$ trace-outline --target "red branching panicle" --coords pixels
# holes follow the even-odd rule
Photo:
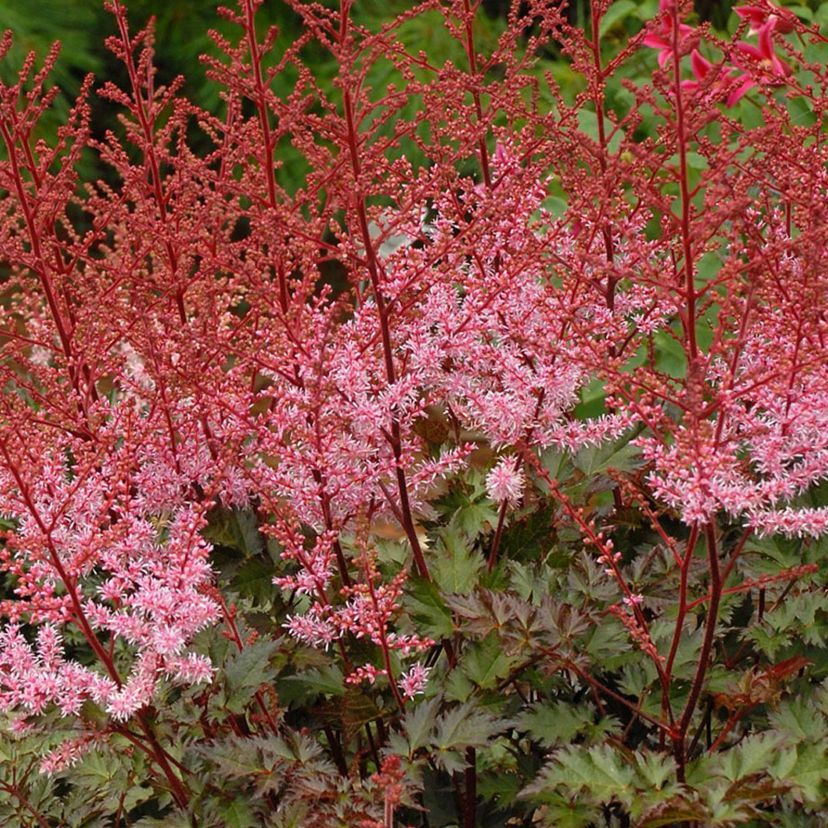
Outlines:
[[[792,15],[765,2],[736,8],[741,24],[732,41],[688,24],[688,2],[662,0],[658,17],[612,57],[601,51],[599,24],[610,3],[594,2],[591,30],[575,28],[558,2],[517,3],[492,53],[481,55],[474,41],[475,2],[427,0],[378,31],[357,24],[352,7],[290,0],[304,34],[279,53],[276,32],[261,33],[255,0],[222,11],[242,32],[236,44],[214,34],[222,58],[204,58],[207,74],[226,89],[221,115],[201,111],[154,73],[152,28],[131,33],[123,4],[113,0],[111,50],[124,67],[126,87],[105,83],[96,92],[121,108],[121,129],[92,137],[89,78],[54,147],[35,140],[36,125],[56,93],[45,83],[58,50],[38,70],[30,57],[15,84],[0,87],[1,188],[0,259],[3,263],[0,504],[5,542],[0,557],[11,591],[0,605],[0,707],[27,722],[52,708],[84,722],[83,705],[94,702],[106,719],[42,760],[45,770],[63,768],[125,725],[183,807],[189,792],[149,722],[159,687],[210,683],[215,667],[193,644],[198,632],[232,618],[216,594],[206,525],[216,508],[254,510],[283,567],[274,579],[290,610],[271,632],[338,655],[347,684],[381,687],[401,711],[426,689],[437,658],[454,667],[455,641],[436,642],[400,620],[406,584],[433,580],[434,557],[427,539],[445,483],[484,463],[485,490],[499,513],[492,568],[505,524],[524,502],[548,496],[558,521],[576,529],[610,583],[609,608],[657,673],[663,695],[659,727],[684,778],[691,724],[704,686],[723,595],[772,583],[726,581],[749,535],[819,536],[828,530],[828,510],[800,498],[828,475],[828,299],[824,67],[809,66],[815,83],[801,88],[792,70],[803,58],[791,37],[816,37]],[[670,635],[652,633],[647,605],[613,540],[614,513],[639,502],[681,576]],[[550,452],[576,452],[632,432],[641,461],[614,490],[614,508],[571,500],[544,465]],[[413,51],[403,37],[407,20],[435,14],[459,45],[457,61]],[[671,695],[677,655],[693,607],[707,606],[696,672],[679,697]],[[647,85],[630,85],[627,111],[609,111],[604,102],[609,73],[648,55],[656,66]],[[533,57],[544,43],[560,48],[584,83],[573,96],[533,72]],[[379,768],[389,821],[401,799],[399,766],[387,758]],[[308,45],[327,53],[339,69],[327,86],[302,62]],[[87,150],[109,168],[106,181],[79,182],[76,168]],[[281,153],[288,146],[307,166],[300,187],[287,186]],[[390,562],[379,554],[380,527],[391,524],[406,553]],[[590,419],[576,413],[588,385],[604,388],[604,409]],[[404,88],[375,86],[376,67],[391,67],[406,80]],[[750,130],[732,112],[748,100],[762,115]],[[75,660],[67,639],[87,645],[92,659]],[[274,77],[294,78],[289,95],[276,95]],[[789,113],[793,98],[814,116],[800,122]],[[657,124],[649,137],[636,137],[645,112]],[[702,597],[692,605],[691,579],[702,579]],[[552,210],[552,186],[565,197],[565,208]],[[440,419],[440,439],[428,433],[430,418]]]

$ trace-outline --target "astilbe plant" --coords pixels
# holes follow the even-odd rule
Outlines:
[[[480,49],[481,11],[472,0],[426,0],[378,28],[363,23],[356,4],[288,1],[305,34],[280,52],[275,31],[257,31],[255,0],[221,11],[241,33],[204,60],[207,76],[224,90],[221,114],[201,111],[155,74],[152,27],[131,33],[123,3],[113,0],[111,48],[128,85],[87,83],[54,147],[37,140],[37,124],[57,94],[47,85],[57,48],[39,70],[30,56],[16,84],[0,88],[3,292],[0,486],[5,584],[0,649],[4,818],[24,824],[363,825],[820,825],[828,781],[824,571],[828,463],[826,37],[769,1],[738,7],[732,38],[693,23],[688,3],[665,0],[642,30],[612,39],[620,18],[610,0],[594,0],[585,31],[574,25],[559,0],[515,1],[505,26]],[[90,121],[92,94],[102,95],[122,113],[105,133]],[[90,151],[108,168],[102,181],[79,182],[75,168]],[[559,86],[538,56],[554,51],[571,68],[570,86]],[[445,53],[419,49],[418,32],[447,31]],[[298,189],[280,164],[299,155],[304,164]],[[321,52],[337,67],[332,81],[306,57]]]

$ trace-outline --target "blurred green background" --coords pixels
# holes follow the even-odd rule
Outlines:
[[[64,93],[56,114],[65,109],[87,71],[117,81],[121,72],[105,48],[103,39],[114,32],[112,21],[101,0],[0,0],[0,30],[11,29],[15,39],[14,48],[0,67],[0,76],[5,80],[13,79],[26,53],[32,50],[43,56],[55,40],[62,42],[62,52],[54,78]],[[215,51],[207,32],[211,27],[233,38],[235,27],[218,17],[216,10],[217,5],[234,5],[232,0],[125,0],[133,30],[142,27],[152,15],[156,18],[156,45],[158,68],[163,81],[180,74],[187,78],[187,93],[199,104],[212,108],[217,104],[217,90],[205,78],[197,56],[202,53]],[[355,0],[354,14],[363,24],[378,25],[413,5],[412,0]],[[265,24],[278,24],[284,39],[292,38],[298,30],[298,20],[281,0],[265,0],[260,15],[263,32]],[[607,34],[625,34],[624,17],[640,22],[653,14],[658,0],[615,0],[613,12],[617,31]],[[487,33],[494,35],[504,26],[511,0],[483,0],[483,12],[478,23],[484,41]],[[725,28],[734,0],[696,0],[695,7],[700,19],[710,20],[718,27]],[[590,0],[572,0],[569,13],[573,22],[587,22]],[[434,33],[423,20],[422,45],[435,49]]]
[[[12,50],[0,64],[0,80],[14,80],[27,52],[33,50],[42,58],[57,39],[63,46],[53,78],[62,91],[40,125],[40,136],[49,140],[62,122],[87,72],[125,87],[126,81],[122,67],[105,48],[105,38],[114,33],[114,25],[101,0],[0,0],[0,31],[10,29],[15,37]],[[186,78],[184,94],[200,105],[218,114],[220,110],[219,87],[206,78],[199,54],[217,54],[207,30],[215,29],[232,41],[238,40],[239,29],[216,14],[217,5],[234,5],[235,0],[122,0],[128,9],[132,32],[137,32],[153,15],[156,20],[156,64],[161,84],[181,74]],[[465,61],[461,46],[451,39],[438,13],[422,15],[407,22],[400,34],[409,49],[426,49],[438,59]],[[657,14],[659,0],[615,0],[602,24],[602,36],[611,52]],[[480,52],[487,52],[506,25],[506,17],[513,0],[484,0],[476,22],[476,40]],[[276,24],[280,31],[277,52],[300,32],[300,21],[282,0],[265,0],[259,14],[261,34],[268,25]],[[414,0],[354,0],[354,16],[360,23],[375,29],[412,5]],[[735,28],[736,18],[731,12],[733,4],[748,0],[694,0],[697,20],[710,22],[718,29]],[[551,73],[565,93],[575,94],[581,83],[554,49],[546,49],[539,57],[538,71]],[[336,74],[336,67],[324,50],[309,47],[302,56],[324,88]],[[806,20],[828,23],[828,0],[777,0]],[[655,64],[654,56],[644,51],[618,74],[639,82],[646,82]],[[93,94],[94,129],[117,128],[112,105]],[[571,0],[568,12],[573,23],[588,26],[590,0]],[[607,90],[607,104],[613,108],[623,108],[625,93],[618,77],[612,77]],[[276,77],[276,93],[287,93],[292,87],[293,77]],[[385,75],[371,79],[379,85],[400,79]],[[335,6],[338,0],[324,0],[325,5]],[[81,171],[85,178],[95,173],[88,169]]]

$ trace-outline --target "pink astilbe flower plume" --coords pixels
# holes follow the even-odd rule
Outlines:
[[[503,29],[484,48],[475,42],[477,3],[425,1],[376,28],[359,23],[357,4],[289,1],[300,34],[292,45],[257,21],[258,0],[220,11],[239,32],[235,43],[214,32],[215,53],[202,59],[209,79],[223,88],[220,118],[184,99],[181,79],[162,86],[153,64],[153,27],[132,34],[122,2],[112,0],[110,47],[125,80],[96,90],[120,114],[118,132],[91,129],[90,78],[52,146],[31,136],[57,93],[45,83],[58,51],[36,72],[30,58],[16,82],[0,84],[0,264],[4,276],[0,314],[0,573],[0,709],[21,733],[65,721],[73,737],[41,758],[44,772],[57,773],[108,740],[126,740],[182,814],[213,814],[213,780],[191,801],[189,774],[231,738],[247,746],[279,738],[285,726],[275,693],[282,679],[323,665],[344,702],[340,733],[325,701],[325,748],[335,761],[337,799],[371,763],[398,779],[393,755],[411,708],[450,674],[455,696],[522,698],[525,670],[541,688],[558,687],[614,717],[629,708],[635,750],[669,746],[679,782],[704,730],[695,717],[718,646],[717,626],[722,596],[775,582],[738,577],[751,538],[773,534],[807,538],[825,534],[828,516],[812,494],[828,480],[828,249],[825,73],[789,35],[822,38],[769,2],[737,7],[738,33],[729,39],[690,23],[691,2],[661,0],[658,16],[611,55],[601,38],[608,0],[592,2],[588,32],[577,28],[561,2],[515,2]],[[626,690],[634,673],[593,679],[592,653],[567,651],[592,624],[632,642],[657,682],[646,705]],[[494,619],[492,642],[519,622],[528,660],[505,651],[473,692],[463,626],[477,603]],[[244,702],[230,688],[257,637],[274,653]],[[427,54],[411,47],[409,23],[422,16],[452,43],[452,54]],[[579,591],[578,602],[550,610],[538,572],[572,567],[558,583]],[[450,768],[466,795],[465,825],[476,819],[474,739],[460,750],[469,776]],[[534,64],[550,49],[580,82],[564,90]],[[81,184],[77,170],[88,152],[107,170],[103,180]],[[262,794],[274,819],[285,801],[275,769]],[[748,91],[763,116],[751,127],[732,108]],[[434,540],[448,524],[461,536],[450,560]],[[224,549],[223,519],[247,522]],[[703,605],[698,635],[687,648],[690,613]],[[384,814],[388,826],[404,793],[394,787]],[[814,568],[793,562],[790,578],[812,577]],[[324,72],[304,63],[308,53],[324,55]],[[255,591],[237,584],[264,567]],[[520,504],[528,526],[506,526]],[[415,769],[426,742],[404,759]],[[699,653],[694,675],[681,659]],[[451,719],[434,712],[439,734]],[[329,801],[314,787],[314,808]]]
[[[515,458],[504,458],[488,473],[486,480],[487,490],[491,499],[498,503],[507,503],[516,504],[521,498],[525,483],[524,475],[517,466]]]

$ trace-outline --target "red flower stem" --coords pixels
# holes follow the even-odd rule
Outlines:
[[[499,510],[497,523],[495,533],[490,551],[487,560],[487,570],[491,572],[494,568],[497,560],[497,556],[504,528],[506,514],[509,504],[508,500],[504,500],[501,505]]]
[[[319,489],[319,498],[325,527],[328,532],[334,532],[334,523],[331,508],[331,498],[328,492],[326,478],[320,468],[313,468],[312,473],[313,478]],[[333,543],[333,548],[336,559],[342,585],[349,588],[352,584],[352,580],[348,571],[346,558],[338,537]],[[315,414],[313,426],[317,449],[321,457],[323,453],[323,442],[320,428],[321,418],[317,407]],[[303,386],[302,380],[297,370],[297,380]]]
[[[0,790],[4,790],[8,794],[16,798],[26,810],[30,812],[32,816],[41,828],[50,828],[50,824],[34,806],[21,790],[19,784],[7,783],[0,780]]]
[[[141,83],[134,60],[125,9],[118,0],[113,0],[112,6],[118,27],[124,51],[124,63],[126,67],[135,103],[134,114],[138,119],[144,138],[144,157],[149,167],[150,184],[161,222],[166,225],[168,216],[166,202],[162,188],[162,181],[159,164],[154,148],[154,119],[151,87],[148,91],[148,100],[145,102],[141,92]],[[185,287],[175,285],[178,268],[178,257],[174,248],[169,240],[164,240],[164,246],[169,262],[171,281],[175,288],[175,299],[179,318],[183,325],[187,321],[187,314],[184,302]]]
[[[679,182],[681,202],[681,239],[684,261],[684,290],[686,307],[682,319],[688,350],[690,366],[693,371],[698,355],[698,347],[696,337],[696,293],[694,281],[694,269],[690,222],[692,205],[690,196],[687,157],[688,152],[685,113],[681,84],[680,63],[680,23],[677,4],[673,4],[671,11],[672,17],[672,49],[673,77],[676,117],[676,131],[677,151],[679,158]]]
[[[708,561],[711,586],[710,593],[710,601],[706,620],[704,636],[695,675],[687,702],[676,729],[672,735],[674,755],[677,763],[679,781],[684,783],[686,760],[685,745],[686,737],[704,682],[712,649],[717,621],[718,610],[722,593],[722,582],[719,568],[718,547],[715,526],[711,523],[704,530],[707,543]]]
[[[255,97],[253,101],[257,110],[262,136],[262,154],[261,165],[266,178],[269,208],[274,212],[274,221],[276,221],[275,212],[277,205],[275,173],[273,159],[273,153],[275,146],[269,120],[269,110],[267,102],[267,88],[262,75],[262,57],[256,35],[255,20],[255,3],[251,0],[244,0],[245,28],[255,84]],[[278,270],[279,300],[282,313],[287,314],[289,306],[289,295],[286,274],[281,266]]]
[[[541,465],[525,445],[517,446],[524,457],[547,484],[553,497],[560,503],[564,510],[579,527],[582,533],[602,554],[603,559],[626,598],[631,598],[633,593],[615,562],[612,551],[577,508],[573,506],[569,498],[562,492],[558,483]],[[653,646],[652,652],[647,652],[655,668],[662,688],[663,698],[667,699],[666,713],[672,723],[673,717],[672,710],[669,704],[669,681],[661,659]],[[632,612],[639,629],[652,641],[647,620],[637,603],[631,602]]]
[[[223,595],[217,590],[216,594],[219,599],[221,610],[226,624],[230,632],[233,641],[239,652],[243,651],[244,645],[235,622],[235,619],[228,609]],[[256,690],[255,699],[271,730],[274,734],[278,734],[279,730],[278,726],[271,713],[260,690]]]
[[[155,760],[163,772],[171,787],[173,796],[180,808],[186,809],[189,803],[189,794],[182,781],[168,762],[166,753],[155,736],[151,723],[147,720],[146,713],[142,711],[137,714],[136,718],[144,734],[152,749]]]
[[[79,405],[84,416],[83,401],[84,396],[80,384],[80,374],[83,369],[75,360],[75,355],[72,345],[73,327],[70,320],[65,319],[57,297],[57,292],[44,256],[39,231],[30,205],[18,159],[15,139],[4,121],[0,121],[0,133],[5,143],[17,200],[22,211],[35,261],[34,270],[40,282],[66,358],[71,383],[79,397]],[[90,381],[90,389],[95,387]],[[34,178],[36,188],[38,179]]]
[[[495,566],[505,524],[505,518],[509,505],[508,501],[504,501],[499,509],[498,520],[495,533],[490,551],[487,560],[487,570],[492,571]],[[541,390],[534,411],[534,420],[539,416],[545,397],[545,390]],[[520,470],[524,462],[523,458],[519,454],[515,459],[515,471]],[[525,436],[525,442],[529,442],[533,433],[533,428],[529,428]]]
[[[154,755],[148,746],[142,742],[140,737],[131,731],[125,725],[113,725],[112,730],[125,738],[138,748],[154,758]],[[170,764],[176,767],[183,773],[189,773],[189,770],[183,764],[162,748],[164,754]]]
[[[685,552],[680,564],[679,607],[669,654],[666,661],[665,672],[669,681],[672,676],[672,670],[680,642],[688,609],[688,582],[689,570],[697,543],[699,532],[698,525],[693,525],[686,545]]]
[[[595,83],[594,103],[596,114],[599,144],[601,149],[598,159],[602,175],[606,177],[607,169],[607,144],[603,87],[604,74],[602,63],[600,45],[600,29],[601,11],[593,0],[590,5],[591,17],[591,47],[596,78],[600,81]],[[614,245],[611,225],[605,223],[601,229],[604,242],[605,256],[608,265],[612,266],[614,262]],[[605,294],[607,307],[610,311],[614,310],[614,297],[617,280],[610,271],[607,275]],[[610,345],[610,356],[615,356],[615,347]],[[620,497],[617,487],[613,490],[616,497]]]
[[[600,30],[601,8],[592,0],[590,6],[591,28],[591,45],[596,78],[594,102],[600,147],[599,164],[603,178],[606,179],[607,169],[607,144],[604,99],[604,72],[602,64],[600,42]],[[605,299],[608,310],[612,312],[615,307],[615,291],[617,279],[613,272],[615,255],[611,223],[607,223],[602,226],[602,233],[608,270],[606,280]],[[614,506],[616,510],[622,509],[624,505],[619,485],[615,485],[612,490]],[[617,356],[615,344],[610,344],[608,350],[610,360]],[[609,413],[614,413],[614,409],[609,409]]]
[[[714,753],[723,743],[727,736],[741,719],[757,706],[759,703],[752,703],[743,706],[731,715],[722,730],[719,734],[714,742],[709,746],[708,753]]]
[[[474,47],[473,27],[474,13],[469,0],[464,0],[464,16],[465,46],[473,83],[472,96],[475,108],[476,117],[479,125],[483,123],[483,111],[480,94],[477,85],[479,78],[477,62]],[[489,159],[485,136],[481,136],[478,140],[478,147],[480,158],[481,170],[484,182],[487,188],[491,188],[492,184]]]
[[[736,594],[757,588],[762,592],[769,584],[787,579],[794,580],[817,571],[819,567],[815,564],[795,568],[786,572],[782,572],[775,576],[745,581],[740,584],[722,590],[722,595]],[[695,600],[688,605],[688,611],[711,600],[710,593]],[[723,574],[722,581],[726,579]]]
[[[634,704],[623,696],[605,685],[600,680],[596,679],[572,661],[565,661],[561,666],[576,673],[580,678],[600,693],[623,705],[636,715],[668,734],[672,730],[670,725],[642,711],[639,705]]]
[[[405,701],[399,690],[394,674],[389,647],[386,636],[385,622],[380,611],[373,583],[373,574],[366,565],[364,576],[369,592],[375,615],[379,620],[379,632],[380,644],[388,682],[393,696],[401,712],[405,712]]]
[[[355,120],[354,106],[350,90],[346,87],[343,94],[343,103],[347,129],[347,141],[356,190],[355,205],[360,232],[366,252],[366,262],[377,307],[387,381],[390,386],[396,384],[396,375],[388,314],[381,284],[380,269],[373,241],[370,234],[365,203],[361,190],[361,166],[358,147],[359,141]],[[411,546],[416,569],[421,577],[430,580],[430,574],[417,536],[412,514],[405,471],[402,464],[402,442],[400,425],[397,418],[393,417],[390,426],[389,440],[395,461],[397,485],[404,530]],[[347,15],[344,9],[339,41],[344,44],[347,38]]]

